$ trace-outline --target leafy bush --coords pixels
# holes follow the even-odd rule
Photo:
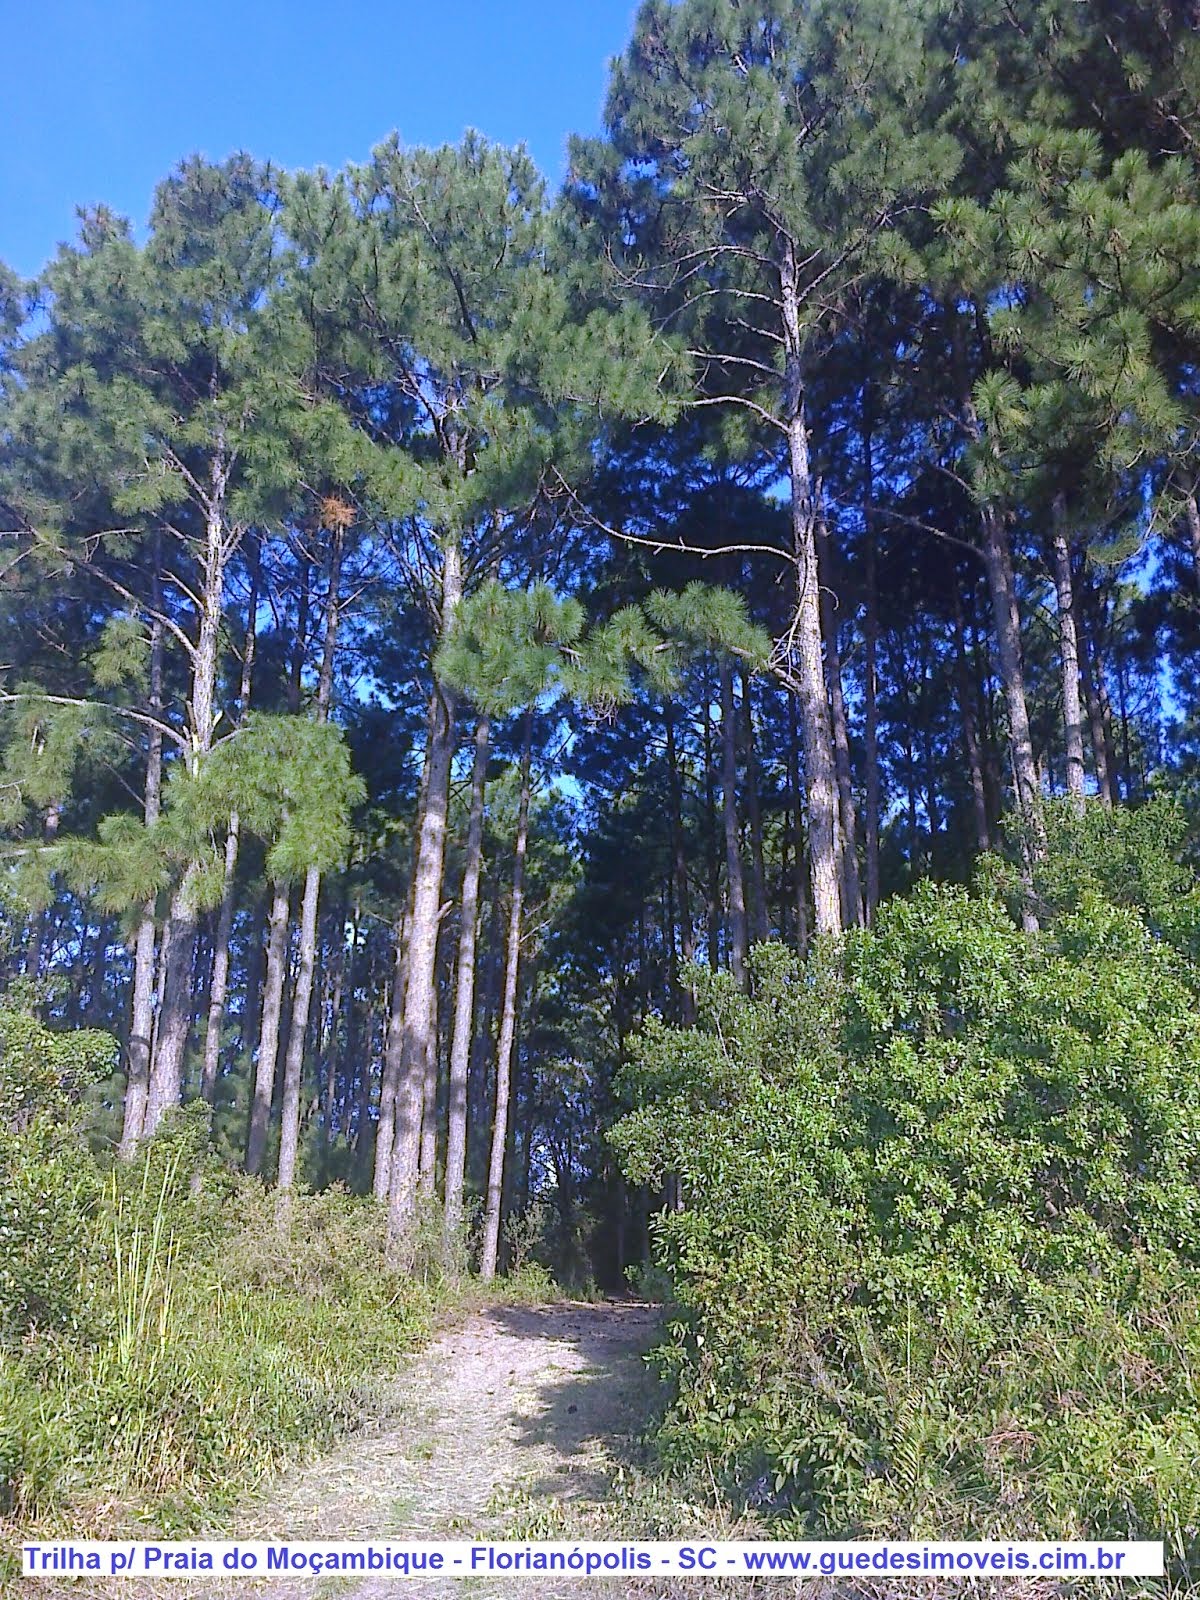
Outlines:
[[[90,1161],[81,1160],[75,1123],[78,1101],[88,1086],[111,1069],[116,1044],[109,1036],[94,1030],[55,1035],[29,1012],[4,1007],[0,1012],[0,1339],[17,1338],[33,1329],[78,1329],[84,1312],[81,1288],[87,1277],[90,1255],[89,1219],[99,1193],[98,1172]]]
[[[691,1032],[650,1025],[637,1046],[624,1089],[634,1105],[612,1136],[631,1181],[680,1177],[687,1206],[657,1219],[657,1247],[677,1300],[660,1358],[677,1394],[661,1440],[673,1460],[719,1460],[735,1482],[766,1476],[782,1509],[825,1531],[985,1532],[1193,1537],[1200,1510],[1193,1466],[1200,1437],[1195,1385],[1200,1363],[1200,1024],[1194,969],[1128,893],[1120,906],[1100,894],[1121,824],[1113,820],[1084,849],[1075,834],[1050,855],[1059,911],[1040,937],[1021,934],[998,901],[926,885],[802,967],[779,947],[759,948],[748,998],[724,975],[696,973],[701,1019]],[[1166,877],[1161,863],[1139,882]]]

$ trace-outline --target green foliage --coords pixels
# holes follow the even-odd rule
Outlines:
[[[235,811],[246,829],[268,842],[267,869],[273,877],[300,878],[310,865],[328,871],[343,863],[349,850],[351,810],[366,796],[363,781],[353,770],[345,738],[336,726],[303,718],[251,712],[234,734],[219,743],[195,774],[179,763],[171,768],[165,816],[151,828],[124,812],[101,818],[95,838],[67,840],[52,853],[76,887],[93,891],[102,907],[119,911],[140,906],[167,887],[185,867],[193,867],[197,904],[210,907],[218,902],[222,891],[222,859],[218,846]]]
[[[1200,885],[1187,862],[1190,834],[1187,815],[1178,801],[1163,796],[1135,809],[1107,808],[1093,802],[1078,816],[1066,802],[1050,802],[1045,811],[1050,825],[1045,847],[1032,861],[1032,882],[1022,882],[1021,871],[1008,856],[992,855],[981,858],[976,871],[981,888],[1016,908],[1031,892],[1039,916],[1057,918],[1065,913],[1080,914],[1091,897],[1134,911],[1145,920],[1152,933],[1192,960],[1200,959]],[[1180,970],[1188,983],[1194,980],[1191,966]],[[1013,856],[1019,852],[1019,838],[1013,838]]]
[[[1157,823],[1093,822],[1090,854],[1060,834],[1052,859],[1059,911],[1040,937],[1022,935],[997,901],[927,884],[881,911],[875,930],[855,932],[802,967],[778,946],[758,949],[750,997],[724,976],[695,972],[701,1019],[691,1032],[651,1023],[639,1038],[624,1088],[636,1105],[611,1135],[631,1181],[680,1177],[686,1209],[657,1219],[658,1253],[678,1302],[660,1358],[677,1389],[662,1441],[677,1459],[719,1458],[737,1481],[767,1471],[784,1506],[824,1531],[986,1531],[1159,1537],[1194,1525],[1196,1311],[1200,1303],[1200,1017],[1191,967],[1132,904],[1175,871],[1152,843]],[[1126,885],[1125,905],[1101,897],[1103,884]]]
[[[178,801],[187,829],[196,834],[228,822],[229,812],[236,809],[248,828],[269,842],[267,868],[272,877],[300,877],[310,865],[327,871],[344,861],[349,845],[350,810],[366,797],[363,782],[353,771],[344,738],[336,726],[303,718],[250,713],[236,733],[216,746],[195,782],[187,786]]]
[[[0,735],[3,739],[3,760],[0,766],[0,827],[11,827],[22,819],[26,805],[42,810],[61,801],[71,791],[85,728],[85,718],[78,707],[53,705],[42,697],[36,685],[20,682],[10,691],[19,698],[4,708],[0,720]]]
[[[522,592],[488,581],[460,604],[449,635],[435,656],[438,675],[468,693],[477,706],[492,715],[504,715],[550,696],[564,696],[605,710],[633,700],[637,673],[662,693],[674,689],[678,644],[655,628],[661,617],[671,617],[670,597],[660,597],[658,606],[625,606],[589,628],[582,605],[571,597],[559,599],[547,584],[539,582]],[[724,608],[728,631],[740,647],[760,645],[760,631],[750,627],[741,597],[697,584],[690,586],[715,611]]]
[[[437,653],[436,665],[439,677],[467,691],[478,708],[494,715],[504,715],[533,704],[545,694],[561,688],[584,627],[584,612],[580,603],[570,597],[560,600],[546,583],[536,583],[527,590],[511,590],[496,582],[488,582],[461,603],[448,637]]]
[[[335,1190],[316,1197],[294,1197],[285,1221],[258,1184],[236,1179],[207,1152],[207,1123],[198,1108],[175,1114],[133,1162],[105,1169],[86,1152],[81,1125],[86,1088],[112,1072],[113,1040],[95,1032],[53,1033],[27,1013],[0,1010],[0,1513],[23,1520],[61,1510],[80,1495],[109,1497],[182,1521],[305,1448],[324,1442],[366,1416],[370,1375],[387,1370],[424,1324],[433,1290],[386,1270],[380,1209]]]
[[[736,591],[713,587],[694,580],[678,593],[658,589],[647,598],[646,609],[653,622],[669,637],[678,640],[683,647],[696,651],[710,649],[730,655],[754,670],[762,670],[771,655],[771,641],[765,630],[751,621],[744,597]]]
[[[89,1321],[56,1337],[28,1337],[0,1350],[0,1507],[19,1521],[61,1513],[80,1494],[105,1496],[168,1524],[188,1525],[205,1505],[227,1501],[263,1473],[361,1423],[370,1412],[370,1378],[387,1370],[424,1326],[433,1298],[419,1283],[385,1270],[379,1209],[334,1190],[317,1197],[295,1197],[285,1226],[259,1185],[235,1185],[213,1168],[195,1193],[197,1139],[185,1122],[152,1143],[136,1164],[102,1177],[93,1171],[88,1203],[77,1215],[77,1241],[91,1273],[72,1277],[75,1295],[87,1297]]]
[[[28,1012],[0,1008],[0,1340],[18,1338],[34,1330],[77,1331],[90,1315],[83,1296],[91,1263],[91,1220],[99,1198],[99,1176],[89,1162],[80,1160],[75,1120],[79,1100],[86,1087],[112,1073],[116,1047],[110,1036],[97,1032],[53,1033]]]

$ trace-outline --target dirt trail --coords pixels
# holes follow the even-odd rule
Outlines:
[[[349,1438],[338,1450],[283,1478],[220,1535],[232,1538],[458,1538],[511,1536],[513,1516],[574,1502],[582,1519],[604,1500],[612,1446],[644,1425],[652,1381],[641,1358],[653,1336],[656,1312],[645,1305],[564,1303],[540,1308],[492,1308],[439,1337],[398,1375],[386,1400],[387,1423]],[[258,1593],[275,1600],[377,1600],[397,1594],[395,1580],[330,1576],[273,1578],[269,1583],[189,1581],[160,1586],[177,1600],[218,1600]],[[579,1590],[554,1576],[554,1581],[472,1578],[420,1583],[422,1600],[485,1600],[518,1592],[527,1600],[547,1600]],[[150,1600],[145,1582],[128,1592]]]

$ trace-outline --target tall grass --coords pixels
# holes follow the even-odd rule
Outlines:
[[[77,1528],[84,1514],[94,1535],[143,1522],[181,1530],[297,1455],[323,1446],[370,1415],[374,1384],[427,1327],[437,1298],[428,1287],[385,1271],[378,1208],[336,1192],[295,1199],[286,1236],[281,1236],[271,1202],[257,1185],[236,1186],[205,1210],[187,1195],[188,1162],[176,1151],[136,1175],[113,1174],[93,1223],[92,1312],[85,1335],[29,1335],[18,1347],[0,1352],[0,1514],[12,1527]]]
[[[148,1228],[143,1215],[150,1191],[152,1172],[149,1164],[144,1165],[139,1207],[131,1207],[113,1175],[109,1182],[112,1226],[113,1291],[115,1303],[116,1332],[112,1352],[118,1365],[127,1369],[135,1365],[152,1373],[167,1351],[171,1324],[175,1238],[169,1224],[169,1198],[180,1170],[181,1152],[173,1151],[165,1164]]]

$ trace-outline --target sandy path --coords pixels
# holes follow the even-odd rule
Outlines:
[[[506,1537],[514,1504],[581,1501],[580,1510],[602,1502],[608,1485],[608,1445],[643,1426],[651,1381],[640,1358],[654,1335],[655,1313],[643,1305],[569,1303],[540,1308],[493,1308],[438,1338],[396,1381],[392,1417],[386,1429],[349,1439],[339,1450],[283,1481],[271,1497],[241,1521],[234,1536],[445,1538]],[[371,1600],[396,1593],[395,1581],[347,1578],[271,1582],[271,1600],[297,1600],[336,1595]],[[484,1579],[422,1581],[422,1597],[513,1594],[512,1577],[495,1589]],[[530,1598],[561,1592],[522,1582],[520,1591]]]
[[[381,1400],[385,1421],[351,1437],[331,1453],[284,1476],[211,1536],[227,1538],[318,1539],[512,1537],[513,1518],[574,1504],[582,1523],[604,1501],[611,1447],[644,1427],[653,1381],[641,1359],[653,1336],[657,1313],[646,1305],[559,1303],[544,1308],[489,1308],[442,1335],[405,1365]],[[223,1600],[260,1594],[266,1600],[378,1600],[401,1592],[395,1579],[296,1575],[256,1582],[243,1578],[131,1581],[107,1579],[101,1589],[85,1578],[53,1591],[75,1597],[121,1594],[135,1600]],[[425,1579],[408,1591],[428,1599],[486,1600],[518,1593],[526,1600],[552,1600],[581,1586],[554,1580],[500,1578]],[[35,1590],[49,1600],[51,1584]],[[616,1600],[620,1584],[605,1589]]]

